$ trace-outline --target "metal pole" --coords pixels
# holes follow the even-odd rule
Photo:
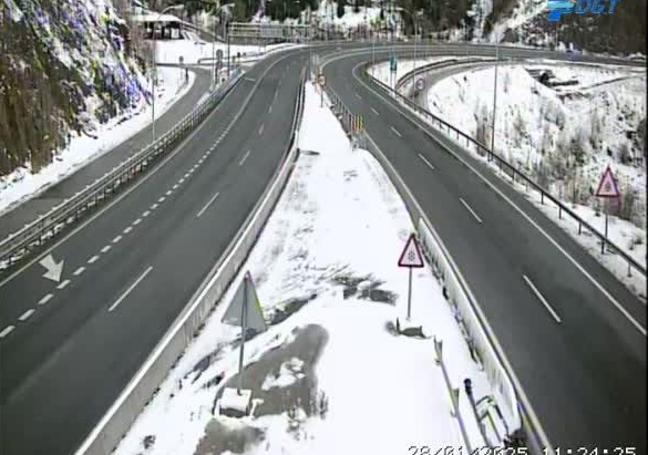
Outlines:
[[[601,254],[605,254],[605,248],[608,236],[608,203],[607,198],[604,202],[605,220],[605,227],[604,238],[602,241],[602,247]]]
[[[492,126],[491,149],[491,154],[495,154],[495,133],[496,115],[497,93],[498,74],[499,58],[499,46],[500,45],[496,44],[496,56],[495,73],[493,93],[493,111]]]
[[[215,89],[217,82],[216,58],[216,43],[217,25],[216,16],[214,13],[214,28],[213,33],[214,33],[212,45],[212,58],[213,68],[212,89]]]
[[[229,21],[226,25],[227,46],[227,79],[229,79],[230,75],[230,42]]]
[[[155,122],[155,105],[156,91],[157,77],[156,54],[157,47],[156,30],[156,22],[154,20],[152,34],[153,32],[153,49],[152,64],[153,68],[152,93],[152,142],[154,143],[156,139]]]
[[[412,285],[412,267],[409,267],[409,271],[408,290],[408,300],[407,315],[407,319],[409,322],[411,315],[411,305]]]
[[[239,373],[237,389],[237,394],[241,396],[241,390],[243,387],[243,369],[244,347],[246,335],[247,327],[247,298],[248,294],[247,289],[247,281],[248,283],[247,276],[244,279],[244,298],[242,307],[241,312],[241,344],[239,360]]]

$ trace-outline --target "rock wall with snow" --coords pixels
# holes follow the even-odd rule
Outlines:
[[[20,167],[25,167],[34,172],[49,164],[74,135],[91,134],[94,126],[146,101],[150,96],[143,73],[144,61],[140,59],[127,23],[121,18],[112,0],[0,0],[0,130],[0,175],[5,175]]]

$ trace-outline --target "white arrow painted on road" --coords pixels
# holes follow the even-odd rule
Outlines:
[[[51,254],[50,254],[39,262],[47,271],[43,276],[43,277],[51,280],[58,283],[60,280],[62,274],[64,263],[64,259],[57,263]]]

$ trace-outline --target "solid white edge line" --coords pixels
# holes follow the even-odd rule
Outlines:
[[[432,170],[435,170],[435,168],[432,164],[432,163],[427,160],[423,155],[419,153],[418,155],[421,160]]]
[[[206,204],[197,214],[196,217],[199,218],[219,196],[221,192],[217,192]]]
[[[132,391],[141,380],[144,374],[149,370],[155,359],[159,358],[163,349],[169,344],[169,340],[176,334],[179,329],[179,325],[174,325],[164,336],[162,340],[155,347],[153,351],[146,359],[135,375],[124,388],[120,394],[101,418],[101,420],[96,424],[74,452],[74,455],[83,455],[97,439],[100,433],[117,411],[126,399],[128,393]],[[200,299],[204,298],[207,290],[203,289],[195,301],[192,296],[190,310],[185,312],[182,316],[182,322],[186,320],[198,304]],[[265,71],[264,75],[277,63],[287,57],[283,57],[272,63]],[[246,227],[239,230],[245,232],[250,228],[250,224]],[[241,113],[248,102],[244,103],[239,112]],[[226,257],[225,261],[231,260],[231,255]],[[266,195],[265,201],[269,196]],[[261,82],[258,80],[257,85]]]
[[[35,310],[35,309],[32,308],[24,312],[18,319],[19,321],[24,322],[28,319],[34,314]]]
[[[239,164],[239,166],[243,166],[243,165],[250,154],[250,150],[248,150],[240,161]]]
[[[15,326],[11,325],[10,325],[6,327],[0,332],[0,339],[4,338],[12,332],[15,328]]]
[[[1,281],[0,282],[0,288],[38,262],[56,248],[65,242],[95,220],[113,207],[147,181],[168,163],[168,162],[177,157],[181,150],[197,135],[208,125],[207,119],[216,114],[220,109],[220,105],[217,105],[204,121],[195,129],[168,155],[155,168],[152,172],[148,173],[136,182],[117,198],[112,200],[104,207],[51,246],[44,251],[37,255],[33,259]],[[250,93],[247,100],[243,104],[233,119],[231,125],[239,118],[259,83],[257,82],[254,89]]]
[[[406,117],[418,127],[424,126],[421,130],[436,143],[446,150],[468,168],[506,201],[524,218],[533,226],[577,268],[616,308],[645,338],[647,335],[647,331],[604,287],[575,259],[555,240],[540,226],[501,190],[461,156],[454,152],[439,139],[433,136],[427,129],[433,127],[424,121],[417,118],[412,112],[397,105],[386,102],[384,103]],[[381,100],[386,101],[383,97],[356,75],[355,71],[362,63],[354,67],[354,77]]]
[[[470,206],[464,199],[460,197],[459,199],[462,204],[471,214],[478,222],[478,223],[482,224],[483,222],[482,220]]]
[[[557,323],[561,323],[561,319],[555,310],[551,306],[529,278],[524,274],[522,277],[526,283],[531,289],[536,296],[541,302]]]
[[[132,283],[126,291],[108,308],[108,312],[112,312],[135,288],[150,272],[153,268],[153,266],[149,266],[137,279],[136,281]]]
[[[547,449],[547,455],[552,455],[555,453],[543,427],[540,422],[538,417],[533,408],[501,345],[496,337],[475,297],[452,257],[439,237],[442,249],[453,269],[456,273],[463,288],[470,298],[475,304],[474,309],[478,314],[484,325],[484,329],[487,333],[502,363],[507,374],[514,385],[515,390],[528,412],[533,425],[540,435],[543,444]],[[367,132],[367,137],[381,155],[406,192],[414,203],[428,227],[434,230],[432,224],[415,197],[400,175],[386,157],[382,151]]]
[[[390,126],[391,130],[399,137],[402,137],[401,133],[395,128],[392,126]]]

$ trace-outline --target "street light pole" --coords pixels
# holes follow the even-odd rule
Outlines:
[[[495,72],[493,94],[493,114],[492,123],[491,146],[491,155],[495,153],[495,134],[496,116],[497,94],[498,75],[499,57],[499,46],[496,42],[496,55]]]

